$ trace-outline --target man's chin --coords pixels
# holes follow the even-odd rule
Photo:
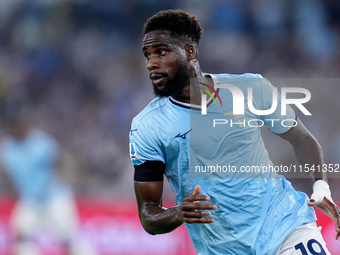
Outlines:
[[[166,92],[168,91],[166,91],[156,89],[154,89],[154,92],[155,96],[162,97],[168,97],[172,95]]]
[[[165,80],[161,83],[156,84],[152,82],[153,87],[155,95],[161,97],[167,97],[175,95],[180,95],[185,87],[190,83],[190,79],[188,75],[184,75],[183,73],[178,73],[173,79],[169,79]]]
[[[153,86],[154,94],[157,96],[162,97],[166,97],[171,96],[172,92],[171,94],[170,92],[165,85],[156,85],[153,83],[152,82]]]

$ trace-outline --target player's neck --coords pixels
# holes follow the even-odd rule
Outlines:
[[[185,87],[179,95],[173,95],[172,97],[176,100],[182,102],[196,105],[200,105],[201,103],[201,98],[202,90],[200,89],[201,85],[199,84],[207,84],[207,83],[212,86],[213,86],[213,82],[211,78],[209,77],[204,77],[204,75],[200,68],[198,72],[194,74],[193,78],[191,78],[189,85]]]

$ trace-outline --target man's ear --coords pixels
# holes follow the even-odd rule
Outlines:
[[[186,54],[188,61],[193,60],[191,59],[196,59],[198,58],[198,54],[197,47],[196,47],[193,45],[190,44],[186,46],[185,49]]]

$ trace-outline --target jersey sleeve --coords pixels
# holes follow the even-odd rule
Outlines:
[[[158,161],[165,162],[162,150],[160,145],[157,139],[157,135],[154,129],[149,130],[137,120],[133,120],[130,133],[130,155],[131,161],[134,165],[138,165],[142,164],[146,161]]]
[[[261,115],[260,118],[265,124],[272,132],[277,134],[281,134],[285,133],[289,131],[296,125],[296,121],[297,117],[293,109],[287,104],[286,110],[286,114],[281,114],[281,95],[276,88],[276,93],[275,91],[275,87],[265,78],[261,76],[260,78],[261,86],[261,94],[260,98],[262,98],[262,109],[267,110],[272,108],[273,102],[273,93],[277,94],[277,105],[275,111],[267,115]]]
[[[133,120],[130,133],[130,157],[131,161],[135,168],[134,179],[136,181],[163,181],[163,176],[165,168],[165,161],[160,146],[158,145],[156,133],[152,130],[146,130],[145,126],[136,120]]]

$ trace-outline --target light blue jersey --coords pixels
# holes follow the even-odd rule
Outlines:
[[[14,183],[18,191],[20,199],[26,202],[38,204],[43,203],[55,196],[65,194],[70,191],[66,187],[62,186],[55,178],[54,169],[58,152],[58,146],[55,140],[43,132],[38,130],[34,130],[29,133],[24,140],[18,141],[10,137],[6,137],[1,143],[0,152],[1,162]]]
[[[307,206],[308,197],[304,193],[296,192],[288,181],[282,177],[275,175],[265,175],[261,172],[249,173],[240,172],[242,168],[254,166],[265,166],[272,165],[262,139],[259,126],[264,124],[273,132],[278,134],[287,132],[294,124],[295,114],[291,108],[287,107],[286,115],[282,115],[279,97],[277,110],[268,115],[256,115],[249,109],[247,96],[249,87],[252,87],[253,99],[252,105],[258,110],[269,110],[272,105],[272,85],[265,79],[259,75],[248,74],[238,75],[221,74],[212,76],[215,84],[220,83],[226,83],[238,87],[244,94],[245,111],[243,115],[233,115],[232,93],[224,88],[217,91],[222,103],[208,102],[207,115],[202,115],[201,110],[197,107],[182,103],[170,98],[156,98],[139,114],[133,120],[130,135],[130,151],[132,163],[137,166],[147,161],[160,161],[165,163],[165,174],[176,196],[177,203],[181,204],[184,197],[191,193],[197,184],[201,185],[202,194],[210,196],[210,203],[216,204],[218,208],[210,214],[216,221],[211,224],[185,224],[198,254],[229,254],[246,255],[255,254],[274,255],[283,241],[292,230],[302,224],[316,220],[314,210]],[[232,167],[236,172],[215,171],[219,166]],[[213,125],[216,119],[220,120],[219,124]],[[204,168],[210,166],[210,171]],[[276,178],[264,178],[270,176]]]

